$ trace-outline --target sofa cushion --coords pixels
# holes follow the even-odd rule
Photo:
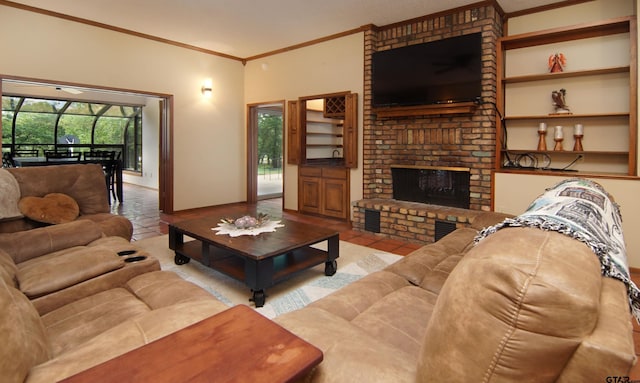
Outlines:
[[[47,362],[36,366],[32,368],[25,383],[45,383],[56,382],[142,346],[225,310],[229,308],[221,302],[216,300],[190,302],[169,306],[140,315],[125,321],[77,346],[66,351]],[[175,349],[170,352],[180,352]]]
[[[386,382],[391,383],[415,381],[416,367],[416,358],[404,350],[392,346],[371,335],[358,326],[321,308],[307,306],[302,309],[289,312],[275,318],[274,321],[308,342],[321,349],[324,355],[323,360],[303,381],[309,382]]]
[[[440,262],[428,272],[424,276],[424,277],[420,283],[420,287],[435,294],[439,294],[444,283],[452,271],[457,265],[464,255],[465,254],[455,254],[447,257]]]
[[[112,250],[105,247],[95,247],[91,248],[80,246],[52,253],[29,260],[19,264],[16,275],[20,290],[30,298],[34,298],[57,291],[103,274],[123,267],[126,262]]]
[[[403,287],[410,286],[410,284],[407,280],[400,276],[385,270],[382,270],[368,275],[340,289],[325,297],[310,304],[310,307],[320,308],[329,312],[346,320],[351,321],[381,299]]]
[[[2,310],[0,317],[0,338],[2,342],[0,349],[0,370],[2,374],[2,380],[8,382],[23,382],[32,366],[43,363],[49,359],[50,352],[44,327],[35,309],[23,294],[0,279],[0,306]]]
[[[3,198],[0,198],[0,220],[19,218],[23,216],[18,207],[18,203],[21,195],[19,185],[17,181],[13,175],[5,169],[0,169],[0,194]]]
[[[76,301],[59,308],[46,314],[41,317],[47,332],[54,357],[83,343],[105,331],[127,321],[136,316],[150,311],[148,306],[124,288],[114,288]]]
[[[422,340],[434,306],[437,299],[437,295],[421,288],[413,286],[408,286],[399,289],[393,293],[385,296],[355,318],[351,323],[361,328],[375,338],[404,351],[413,356],[412,360],[415,364],[422,345]],[[366,291],[361,293],[366,294]]]
[[[81,215],[101,213],[108,213],[110,209],[106,192],[96,192],[98,186],[104,187],[105,181],[101,164],[75,164],[71,165],[38,166],[7,169],[16,179],[19,183],[22,197],[31,196],[41,197],[50,193],[64,193],[70,196],[78,203]]]
[[[21,212],[27,217],[35,221],[52,224],[58,224],[70,222],[76,219],[79,214],[79,207],[76,201],[71,197],[63,193],[50,193],[42,197],[28,196],[20,199],[18,206]]]
[[[438,264],[444,259],[446,259],[449,255],[445,248],[437,243],[423,246],[415,250],[398,261],[385,268],[385,270],[400,275],[413,285],[419,285],[424,278],[424,276],[428,273]]]
[[[125,285],[133,294],[145,302],[150,308],[155,309],[189,301],[208,300],[215,299],[212,294],[200,287],[183,279],[175,273],[166,271],[155,271],[157,272],[146,273],[132,279]],[[171,289],[164,288],[171,285]]]

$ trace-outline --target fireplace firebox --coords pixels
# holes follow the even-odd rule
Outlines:
[[[470,168],[454,167],[416,166],[399,165],[391,166],[392,176],[393,198],[397,200],[415,202],[468,209],[470,204]]]

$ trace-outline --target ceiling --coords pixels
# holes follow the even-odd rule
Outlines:
[[[312,1],[290,0],[67,0],[12,0],[13,2],[96,22],[240,58],[248,58],[361,27],[370,24],[382,26],[431,14],[479,2],[478,0],[323,0]],[[496,0],[507,14],[563,1],[553,0]]]

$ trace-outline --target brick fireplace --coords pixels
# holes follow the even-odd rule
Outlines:
[[[444,221],[457,226],[464,226],[481,211],[489,211],[491,206],[491,172],[496,145],[495,122],[496,78],[496,41],[502,34],[502,16],[490,2],[482,2],[474,5],[387,26],[373,28],[365,32],[365,61],[363,141],[363,200],[353,202],[353,228],[365,231],[365,212],[370,218],[375,211],[380,218],[379,233],[392,238],[420,242],[433,242],[436,238],[435,228],[437,221]],[[455,114],[431,114],[406,116],[380,117],[371,106],[371,56],[374,52],[476,32],[482,32],[482,102],[474,111]],[[409,167],[444,167],[467,168],[469,172],[469,209],[431,204],[397,201],[394,197],[392,167],[403,166]],[[384,217],[385,210],[392,215]]]
[[[470,193],[469,189],[470,179],[468,168],[434,167],[391,165],[392,177],[393,200],[416,202],[427,204],[465,208],[469,208],[469,203]]]

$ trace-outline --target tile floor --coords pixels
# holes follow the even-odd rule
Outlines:
[[[233,211],[235,204],[177,212],[173,214],[166,214],[158,211],[157,191],[128,184],[124,184],[124,202],[112,204],[112,213],[125,216],[131,220],[134,226],[133,241],[145,238],[166,234],[170,223],[186,219],[194,218],[214,212],[223,214]],[[343,221],[305,215],[287,211],[282,211],[282,203],[281,199],[259,201],[258,206],[259,210],[273,217],[283,217],[295,221],[300,221],[334,228],[340,232],[340,239],[349,242],[401,255],[406,255],[421,246],[400,241],[381,238],[375,235],[352,230],[349,224]],[[634,319],[634,340],[636,355],[640,356],[640,326]],[[640,361],[632,370],[630,376],[630,380],[640,380]],[[632,278],[636,284],[640,284],[640,270],[632,270]]]
[[[169,214],[159,212],[157,192],[153,190],[124,183],[124,203],[114,202],[111,208],[112,213],[125,216],[131,220],[134,227],[133,240],[136,240],[166,234],[170,223],[211,214],[215,212],[222,215],[233,211],[235,204],[206,208],[196,209]],[[420,247],[420,245],[382,238],[375,235],[352,230],[350,224],[340,220],[310,216],[282,210],[282,200],[278,199],[258,201],[258,209],[263,212],[273,217],[283,217],[293,221],[300,221],[334,228],[340,232],[340,239],[349,242],[401,255],[405,255]]]

